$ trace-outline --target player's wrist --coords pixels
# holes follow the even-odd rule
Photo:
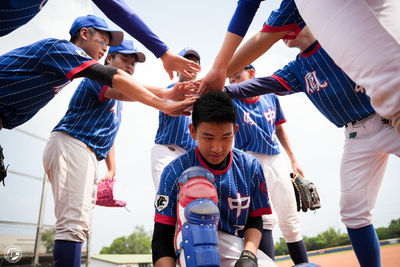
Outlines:
[[[235,267],[254,267],[258,266],[257,258],[255,254],[249,250],[243,250],[240,257],[236,263],[235,262]]]

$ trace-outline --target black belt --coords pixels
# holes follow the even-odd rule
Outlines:
[[[372,113],[370,114],[369,114],[359,119],[345,124],[345,127],[348,127],[348,124],[350,124],[354,125],[358,123],[372,115],[376,113]]]

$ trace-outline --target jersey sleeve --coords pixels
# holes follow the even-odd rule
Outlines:
[[[124,0],[92,0],[102,11],[107,17],[141,43],[148,49],[158,58],[162,56],[168,49],[167,45],[162,42],[151,30],[137,14],[126,4]]]
[[[261,216],[267,214],[271,214],[272,212],[270,204],[269,199],[266,181],[265,179],[263,170],[258,160],[254,158],[252,165],[252,182],[254,186],[254,189],[251,196],[251,202],[252,204],[250,208],[249,217],[256,217]]]
[[[95,64],[98,64],[98,62],[89,56],[80,48],[76,46],[70,42],[66,40],[60,40],[53,43],[53,44],[43,57],[42,62],[45,66],[46,71],[60,73],[62,73],[70,80],[74,79],[76,75],[81,71]]]
[[[177,196],[178,192],[177,183],[180,173],[178,174],[175,168],[172,161],[164,170],[161,176],[159,189],[156,195],[155,204],[154,202],[155,210],[155,216],[154,221],[160,223],[171,225],[175,225],[177,220],[176,208],[177,206]]]
[[[259,7],[261,0],[239,0],[235,11],[233,16],[232,17],[228,27],[228,32],[229,32],[233,33],[242,37],[244,37],[257,11]]]
[[[297,76],[296,73],[297,71],[295,67],[295,63],[296,62],[292,61],[283,68],[279,70],[278,70],[272,75],[270,77],[276,80],[280,85],[281,86],[285,88],[285,91],[282,91],[277,94],[279,95],[284,95],[296,93],[305,91],[302,88],[301,82],[299,81]]]
[[[93,80],[86,78],[81,82],[82,83],[78,86],[86,89],[88,92],[92,94],[94,98],[98,99],[99,101],[103,103],[108,101],[109,99],[105,97],[104,98],[104,94],[109,87]]]
[[[280,7],[276,10],[272,11],[268,19],[265,23],[261,31],[262,32],[274,32],[291,31],[287,35],[282,38],[285,39],[295,39],[300,31],[306,26],[305,22],[300,15],[294,0],[282,0]]]
[[[277,96],[274,96],[275,100],[276,112],[276,117],[275,124],[278,125],[286,122],[286,119],[284,115],[283,111],[281,107],[280,102]]]
[[[231,84],[224,87],[224,91],[232,98],[241,98],[239,99],[257,96],[265,94],[273,93],[278,94],[284,94],[288,92],[288,88],[283,86],[279,81],[272,77],[262,77],[250,79],[240,83],[235,84]]]

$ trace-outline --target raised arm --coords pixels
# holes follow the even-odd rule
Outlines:
[[[182,73],[189,78],[193,77],[188,71],[197,70],[195,71],[200,71],[200,66],[196,63],[175,54],[170,50],[168,48],[166,44],[160,40],[158,36],[151,31],[151,30],[137,14],[128,6],[124,0],[92,0],[107,17],[127,32],[133,37],[141,43],[154,54],[157,58],[161,58],[165,69],[172,80],[173,76],[173,71],[177,71]]]
[[[265,94],[274,93],[287,92],[288,90],[283,86],[275,79],[269,76],[267,77],[263,77],[250,79],[240,83],[235,84],[231,84],[224,87],[224,91],[228,93],[231,98],[245,98],[252,97]]]

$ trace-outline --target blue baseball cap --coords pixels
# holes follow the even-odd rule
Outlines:
[[[185,48],[178,53],[178,55],[182,56],[183,57],[187,55],[193,55],[198,58],[199,62],[200,60],[200,56],[198,52],[193,49],[189,47],[187,47]]]
[[[253,65],[249,64],[249,65],[244,68],[247,69],[253,69],[255,72],[255,67]]]
[[[121,44],[117,46],[110,46],[108,52],[108,54],[110,54],[114,52],[116,52],[124,54],[136,54],[138,59],[138,62],[142,63],[145,62],[146,58],[144,54],[144,53],[138,51],[132,40],[123,40]]]
[[[108,32],[111,34],[111,39],[109,45],[112,46],[120,45],[123,39],[123,32],[121,31],[110,29],[107,24],[105,20],[96,16],[92,15],[88,15],[86,16],[77,17],[73,23],[69,31],[70,32],[71,36],[77,32],[79,30],[84,27],[92,27],[98,30],[100,30]]]

